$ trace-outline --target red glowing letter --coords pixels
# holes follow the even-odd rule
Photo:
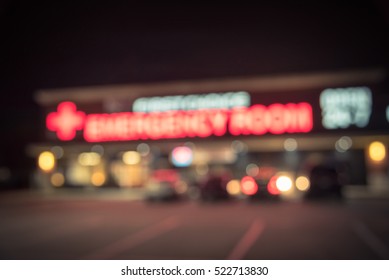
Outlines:
[[[267,132],[267,128],[265,124],[265,119],[266,107],[263,105],[257,104],[259,105],[255,105],[250,108],[250,118],[248,118],[252,121],[250,122],[251,126],[251,132],[256,135],[261,135],[266,133]]]
[[[212,127],[213,133],[213,134],[217,136],[221,136],[225,134],[226,132],[227,126],[227,122],[228,116],[226,111],[222,110],[217,110],[219,111],[212,111],[209,115],[209,119]]]
[[[242,135],[240,134],[248,135],[251,133],[250,132],[247,127],[247,125],[248,121],[250,125],[250,120],[247,118],[249,113],[248,114],[249,110],[248,108],[237,108],[232,110],[230,120],[229,126],[229,130],[232,135]]]
[[[280,134],[285,133],[285,119],[284,115],[285,109],[284,105],[277,103],[276,103],[269,106],[267,112],[265,120],[268,131],[273,134]]]
[[[313,121],[312,108],[310,104],[308,103],[303,102],[298,104],[298,120],[299,128],[300,132],[308,132],[312,130],[313,126]]]

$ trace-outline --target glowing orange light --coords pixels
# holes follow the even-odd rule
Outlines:
[[[85,113],[80,111],[76,111],[76,105],[72,102],[63,102],[58,105],[57,110],[59,112],[53,112],[49,114],[46,119],[46,124],[47,128],[51,131],[55,131],[57,133],[57,137],[61,140],[67,141],[74,139],[77,130],[81,130],[83,128],[85,117]]]
[[[140,163],[141,161],[141,157],[140,153],[139,153],[135,151],[128,151],[124,153],[122,157],[123,162],[128,165],[135,165]]]
[[[102,172],[94,172],[91,177],[91,182],[94,186],[98,187],[102,186],[105,182],[106,178],[105,174]]]
[[[45,151],[41,153],[38,158],[38,165],[41,170],[45,172],[49,172],[53,170],[55,168],[56,162],[55,157],[53,153],[49,151]]]
[[[258,190],[258,186],[254,179],[253,178],[249,176],[246,176],[242,178],[241,183],[241,189],[243,194],[248,195],[254,195]]]
[[[267,189],[270,194],[274,195],[278,195],[280,194],[280,190],[277,187],[276,182],[278,178],[278,176],[272,176],[267,185]]]
[[[228,193],[231,195],[239,195],[240,193],[240,184],[239,180],[230,180],[227,184],[226,188]]]
[[[295,182],[296,186],[297,189],[301,191],[306,191],[308,190],[310,186],[310,182],[308,178],[309,177],[303,176],[299,176],[296,180]]]
[[[369,145],[369,149],[368,150],[370,158],[375,162],[380,162],[384,160],[386,156],[386,149],[384,144],[378,141],[374,141]]]

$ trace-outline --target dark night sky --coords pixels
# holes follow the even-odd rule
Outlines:
[[[388,51],[389,10],[385,1],[368,1],[332,4],[325,1],[315,1],[309,6],[292,3],[286,5],[275,0],[270,4],[242,5],[222,4],[193,4],[186,2],[183,6],[166,4],[143,6],[126,1],[119,3],[114,1],[65,4],[60,4],[56,1],[8,1],[0,3],[1,53],[0,117],[3,132],[0,165],[11,165],[18,166],[21,160],[11,156],[11,146],[18,150],[19,159],[23,157],[25,143],[38,140],[43,120],[38,107],[33,101],[32,96],[37,89],[172,80],[287,73],[374,67],[386,67],[388,63]]]
[[[55,1],[40,4],[34,1],[8,1],[8,5],[3,9],[5,34],[5,63],[8,73],[7,80],[11,87],[18,87],[22,81],[36,87],[56,87],[80,85],[110,84],[162,80],[186,79],[289,72],[382,65],[382,54],[387,48],[386,41],[388,24],[385,20],[385,12],[378,2],[364,2],[349,4],[321,4],[317,2],[311,6],[279,5],[275,2],[271,5],[234,6],[218,5],[208,6],[135,6],[127,4],[104,3],[91,1],[95,4],[59,4]]]

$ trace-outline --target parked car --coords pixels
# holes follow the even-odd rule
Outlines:
[[[307,199],[335,198],[339,199],[343,198],[342,191],[343,186],[339,183],[339,175],[335,167],[329,165],[321,164],[312,168],[310,172],[310,189],[306,192],[305,197]]]
[[[219,174],[211,174],[200,186],[200,199],[205,201],[209,201],[224,200],[229,198],[230,197],[228,193],[226,188],[228,180],[225,175]]]
[[[267,179],[261,178],[263,179],[254,178],[250,176],[244,176],[241,181],[241,190],[244,195],[246,195],[246,198],[251,201],[256,200],[271,200],[275,201],[279,200],[280,196],[280,192],[276,186],[276,181],[277,177],[273,176]]]
[[[154,171],[145,187],[145,199],[148,201],[169,201],[176,200],[182,197],[182,181],[181,181],[178,173],[173,169],[160,169]]]

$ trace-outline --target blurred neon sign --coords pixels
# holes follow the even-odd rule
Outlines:
[[[149,139],[153,140],[160,139],[223,136],[228,132],[233,135],[262,135],[268,133],[274,134],[293,133],[306,133],[312,130],[313,124],[312,108],[310,104],[304,102],[283,104],[277,103],[267,106],[257,104],[250,107],[243,107],[228,109],[206,109],[185,111],[181,110],[149,113],[137,112],[127,112],[106,114],[87,114],[76,110],[76,105],[71,102],[63,102],[58,107],[58,112],[49,114],[46,121],[48,130],[57,131],[57,135],[60,140],[74,140],[76,130],[83,130],[84,140],[90,142],[144,140]],[[64,105],[66,114],[58,121],[58,116],[62,116]],[[66,131],[66,137],[58,131]]]
[[[228,109],[238,107],[246,107],[250,106],[250,96],[248,92],[242,91],[237,92],[215,93],[186,95],[146,97],[139,98],[134,101],[132,111],[135,112],[162,112],[176,110],[188,110],[211,109]]]
[[[84,125],[85,117],[85,113],[80,111],[76,111],[76,105],[72,102],[61,102],[57,108],[57,112],[53,112],[48,115],[46,119],[46,124],[47,128],[51,131],[55,131],[57,135],[58,139],[65,141],[72,140],[75,136],[77,130],[82,130]]]
[[[275,103],[269,106],[259,105],[261,104],[254,105],[248,108],[238,108],[233,110],[230,119],[230,133],[233,135],[260,135],[268,133],[274,134],[295,133],[305,133],[311,131],[313,127],[312,106],[307,103],[303,102],[298,104],[292,103],[285,104]]]
[[[179,167],[186,167],[190,165],[192,163],[193,159],[193,152],[189,147],[183,146],[178,147],[174,148],[171,154],[171,160],[174,166]]]
[[[368,125],[372,111],[372,95],[371,90],[367,87],[351,87],[347,88],[330,88],[323,91],[320,96],[320,104],[322,111],[322,123],[325,128],[330,129],[342,129],[350,127],[352,125],[362,128]]]

